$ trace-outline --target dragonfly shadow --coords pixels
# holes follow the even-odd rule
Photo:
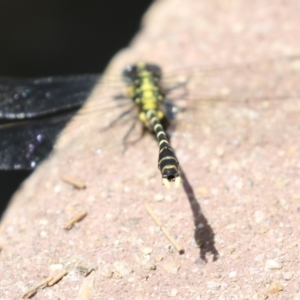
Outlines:
[[[214,240],[215,235],[212,228],[209,223],[202,210],[198,200],[190,183],[182,167],[179,162],[179,173],[181,177],[182,185],[185,193],[189,201],[190,206],[193,213],[194,224],[195,228],[194,235],[194,239],[196,244],[200,250],[200,258],[205,262],[207,262],[207,256],[213,254],[213,261],[217,261],[219,254],[215,246],[215,238]],[[171,137],[167,132],[167,137],[171,146]],[[169,124],[167,120],[163,120],[167,123],[163,123],[166,129]],[[175,156],[177,155],[173,149]]]
[[[189,182],[187,177],[181,166],[179,166],[180,176],[181,174],[182,183],[183,187],[189,201],[193,214],[195,230],[194,233],[194,239],[196,243],[200,250],[200,257],[203,261],[207,262],[207,255],[212,254],[213,256],[213,261],[217,261],[219,254],[215,246],[215,238],[214,240],[215,235],[212,228],[209,224],[207,219],[203,213],[200,205],[195,195],[193,188]]]

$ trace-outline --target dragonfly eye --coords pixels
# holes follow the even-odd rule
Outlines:
[[[125,82],[130,84],[136,80],[138,76],[137,67],[136,65],[127,65],[123,71],[122,74],[123,79]]]
[[[152,73],[154,77],[159,78],[159,80],[162,76],[162,72],[161,68],[157,65],[153,64],[146,64],[146,65],[145,69]]]

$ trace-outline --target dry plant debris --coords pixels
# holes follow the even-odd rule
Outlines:
[[[71,185],[77,189],[84,189],[86,188],[86,184],[85,183],[75,179],[67,176],[63,176],[62,179],[65,183],[67,183]]]
[[[63,228],[66,229],[71,229],[74,225],[75,223],[80,221],[87,215],[87,211],[85,210],[79,213],[75,216],[65,223]]]
[[[68,271],[64,269],[64,271],[63,269],[60,273],[53,277],[54,278],[50,281],[49,281],[47,285],[50,286],[52,286],[62,279],[68,272]]]
[[[179,254],[183,254],[184,252],[184,248],[176,242],[174,238],[173,238],[168,230],[165,226],[159,219],[154,212],[148,203],[146,203],[145,206],[146,209],[149,214],[165,235],[170,242],[175,248],[178,252]]]
[[[47,286],[49,282],[51,282],[53,280],[53,276],[50,276],[48,277],[44,280],[41,281],[29,289],[23,294],[22,298],[25,299],[29,297],[29,296],[35,292],[37,292],[38,289],[44,286]]]

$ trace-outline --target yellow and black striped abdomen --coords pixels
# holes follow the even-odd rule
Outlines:
[[[164,99],[164,94],[160,86],[161,70],[157,65],[141,63],[137,63],[139,64],[127,66],[123,73],[125,79],[129,85],[129,96],[137,106],[139,111],[139,120],[148,128],[155,133],[159,144],[159,150],[158,167],[162,175],[163,183],[166,187],[170,188],[170,182],[174,180],[176,188],[179,185],[180,179],[178,168],[179,163],[172,148],[169,143],[165,130],[162,125],[161,121],[165,117],[164,113],[160,108],[161,105]]]

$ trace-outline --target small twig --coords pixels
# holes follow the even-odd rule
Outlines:
[[[85,278],[83,282],[81,287],[80,288],[79,292],[76,298],[76,300],[90,300],[92,297],[93,292],[94,274],[89,275],[91,276]]]
[[[38,283],[34,286],[29,289],[23,294],[22,298],[24,299],[26,298],[31,294],[39,289],[40,287],[45,286],[54,278],[51,276],[49,276],[49,277],[42,281]]]
[[[83,182],[77,180],[73,178],[67,176],[63,176],[62,179],[65,182],[72,185],[73,186],[78,189],[84,189],[86,188],[86,184]]]
[[[148,203],[145,203],[145,207],[147,211],[152,218],[171,243],[179,253],[179,254],[183,254],[184,252],[184,248],[178,244],[170,234],[166,227],[164,225],[158,218]]]
[[[69,229],[72,228],[75,223],[80,221],[87,215],[87,211],[85,210],[79,213],[71,219],[65,223],[63,228],[65,229]]]
[[[63,270],[58,274],[54,277],[53,278],[51,281],[49,281],[47,285],[49,286],[53,286],[55,284],[65,276],[68,272],[68,271],[64,269],[65,270]]]

